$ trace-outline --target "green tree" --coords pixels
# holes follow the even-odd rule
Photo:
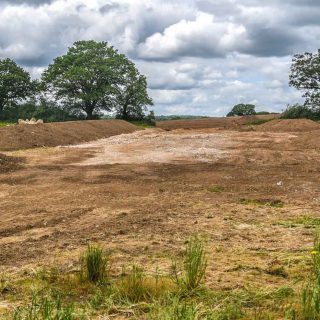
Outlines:
[[[289,85],[294,87],[300,90],[304,91],[303,95],[306,99],[305,101],[305,105],[314,109],[320,109],[320,48],[317,53],[311,53],[307,52],[303,54],[295,54],[292,61],[290,78]]]
[[[22,100],[24,100],[30,96],[31,96],[35,89],[35,83],[31,81],[29,73],[19,66],[12,60],[7,58],[7,59],[0,60],[0,116],[2,116],[4,109],[12,104],[15,104]]]
[[[255,107],[255,105],[251,104],[238,104],[233,107],[233,108],[227,115],[227,117],[234,116],[239,116],[252,115],[256,114]]]
[[[115,101],[116,117],[126,120],[140,120],[144,118],[144,113],[147,109],[147,105],[153,105],[152,99],[148,96],[147,89],[147,84],[146,77],[140,74],[136,67],[131,61],[127,60],[124,69],[125,69],[119,82],[115,86]]]
[[[92,119],[103,110],[110,111],[114,108],[120,109],[120,106],[124,106],[128,109],[133,106],[135,108],[141,107],[141,101],[136,96],[135,89],[141,92],[141,88],[144,78],[138,72],[133,63],[128,60],[125,55],[121,54],[106,42],[98,42],[91,40],[75,42],[65,55],[57,58],[54,61],[42,75],[43,84],[47,91],[54,95],[57,100],[65,107],[73,111],[80,110],[86,114],[87,119]]]

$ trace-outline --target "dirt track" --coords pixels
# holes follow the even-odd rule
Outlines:
[[[210,276],[208,280],[211,286],[228,288],[241,286],[248,282],[269,285],[277,285],[292,281],[301,268],[302,256],[308,255],[312,240],[312,230],[300,225],[288,228],[286,224],[302,216],[320,217],[319,208],[320,148],[314,146],[306,147],[301,133],[242,132],[210,129],[165,131],[158,129],[149,129],[144,131],[127,134],[73,147],[63,148],[44,148],[14,152],[9,154],[25,158],[24,168],[0,176],[1,223],[0,228],[0,265],[7,270],[17,270],[41,264],[63,264],[70,268],[76,263],[79,252],[89,242],[98,242],[113,252],[116,268],[136,262],[144,265],[148,271],[154,271],[156,266],[168,270],[170,263],[170,256],[179,252],[185,240],[191,233],[199,232],[207,237],[210,259]],[[289,279],[269,274],[266,270],[275,263],[285,267],[289,275]],[[284,203],[282,208],[267,205],[273,201]],[[213,187],[218,187],[217,192],[208,191]]]

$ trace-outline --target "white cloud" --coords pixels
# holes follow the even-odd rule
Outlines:
[[[260,109],[281,110],[289,103],[300,101],[300,93],[288,87],[288,77],[292,52],[312,51],[318,49],[320,34],[320,2],[316,0],[267,0],[262,2],[257,0],[90,0],[13,0],[0,2],[0,58],[9,57],[14,59],[29,70],[33,77],[38,77],[46,66],[57,56],[63,54],[74,41],[84,39],[106,40],[134,60],[141,72],[147,75],[151,94],[154,99],[156,113],[193,113],[215,115],[224,115],[236,102],[256,102]]]
[[[243,25],[239,25],[229,22],[223,22],[215,21],[215,17],[210,14],[199,12],[194,20],[182,20],[165,29],[163,33],[156,33],[146,39],[144,43],[140,44],[138,51],[141,58],[152,59],[171,59],[176,56],[207,57],[223,56],[229,51],[233,51],[239,49],[248,43],[246,36],[246,30]]]

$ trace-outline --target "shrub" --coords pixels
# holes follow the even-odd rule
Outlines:
[[[109,269],[109,256],[105,255],[103,251],[100,247],[94,246],[89,245],[86,251],[81,255],[80,260],[81,269],[80,270],[80,278],[85,279],[91,282],[96,283],[104,283],[108,279]]]
[[[308,107],[303,105],[296,104],[294,105],[288,105],[286,110],[282,114],[281,118],[286,119],[293,119],[304,118],[314,120],[320,120],[320,110],[314,110]]]

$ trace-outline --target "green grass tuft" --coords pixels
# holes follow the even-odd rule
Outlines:
[[[207,188],[207,192],[208,191],[212,193],[221,193],[223,190],[223,188],[219,186],[211,186]]]
[[[103,251],[100,247],[94,246],[89,245],[86,251],[81,255],[80,260],[80,267],[81,265],[80,273],[80,277],[82,280],[85,279],[93,283],[98,283],[103,284],[108,280],[110,264],[109,258]]]
[[[1,122],[0,120],[0,128],[2,127],[11,126],[9,125],[14,125],[14,123],[6,122]]]
[[[281,208],[285,205],[284,204],[281,200],[275,199],[247,199],[243,198],[245,199],[240,199],[240,203],[248,205],[252,205],[263,206],[272,207]]]
[[[57,294],[52,298],[51,298],[34,293],[31,302],[29,306],[25,307],[18,307],[15,311],[13,315],[13,320],[70,320],[77,319],[74,313],[74,309],[72,305],[63,306],[59,295]]]
[[[193,236],[189,239],[184,256],[183,269],[180,273],[177,266],[177,262],[173,264],[174,278],[178,286],[183,290],[192,291],[200,287],[205,277],[207,265],[207,261],[204,242],[197,236]]]

